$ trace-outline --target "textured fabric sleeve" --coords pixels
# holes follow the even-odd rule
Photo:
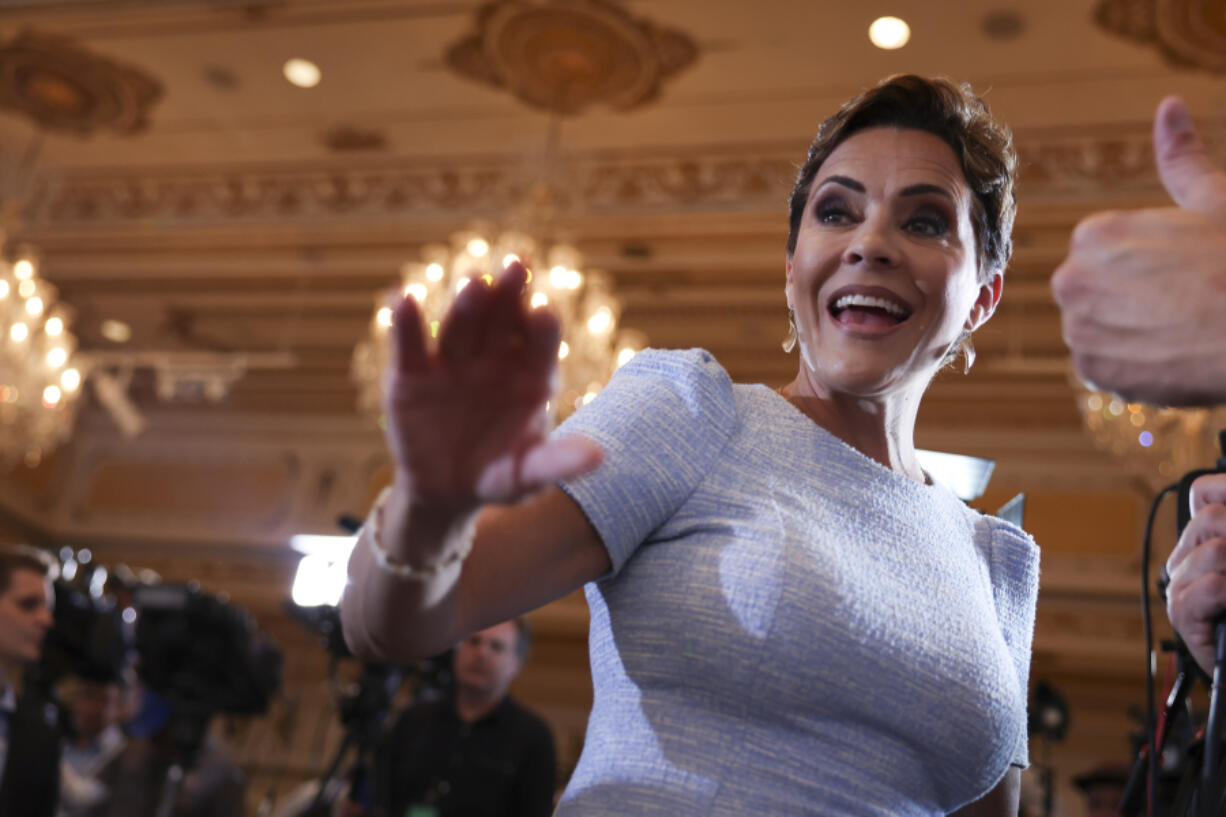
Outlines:
[[[600,468],[561,487],[577,502],[602,538],[616,574],[639,545],[676,512],[703,479],[727,442],[737,421],[730,377],[708,352],[696,349],[684,351],[644,350],[619,370],[596,399],[573,415],[555,433],[585,435],[601,446],[606,457]]]
[[[1028,696],[1028,686],[1039,579],[1039,549],[1031,536],[1016,526],[994,517],[984,517],[989,532],[988,553],[995,605],[1003,636],[1014,663],[1023,700]],[[1023,768],[1029,765],[1027,733],[1023,724],[1019,745],[1015,748],[1011,762]]]

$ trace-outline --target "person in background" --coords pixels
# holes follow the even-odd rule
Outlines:
[[[108,790],[96,779],[105,767],[119,755],[127,741],[120,725],[123,718],[123,690],[119,681],[98,681],[73,677],[61,684],[59,697],[68,710],[68,732],[63,741],[62,789],[59,817],[84,817],[107,798]]]
[[[39,550],[23,546],[0,545],[0,817],[53,817],[56,813],[60,783],[60,741],[57,710],[52,703],[33,689],[23,689],[23,676],[40,658],[43,640],[53,624],[54,593],[52,583],[55,570],[53,561]]]
[[[509,697],[509,687],[524,666],[530,647],[531,633],[525,620],[515,618],[472,634],[456,645],[453,658],[455,684],[453,696],[409,707],[394,723],[376,757],[375,790],[375,813],[395,817],[411,814],[415,817],[547,817],[552,813],[556,771],[553,737],[545,722]]]

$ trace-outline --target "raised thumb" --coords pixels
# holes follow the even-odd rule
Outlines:
[[[1167,97],[1160,103],[1155,117],[1153,137],[1156,166],[1163,185],[1178,205],[1184,208],[1207,214],[1226,212],[1226,177],[1211,162],[1186,105],[1180,97]]]

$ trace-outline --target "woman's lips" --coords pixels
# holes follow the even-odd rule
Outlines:
[[[873,286],[848,286],[836,291],[829,300],[828,311],[836,325],[858,334],[879,335],[889,333],[907,321],[913,312],[911,305],[904,299],[885,288]]]

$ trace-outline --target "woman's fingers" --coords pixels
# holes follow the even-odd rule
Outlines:
[[[481,278],[474,278],[458,293],[442,322],[439,333],[439,355],[444,361],[455,362],[466,361],[479,354],[482,348],[486,317],[491,305],[491,289]]]
[[[482,475],[477,485],[477,495],[487,501],[510,501],[554,483],[577,477],[597,467],[603,459],[603,453],[597,444],[583,436],[574,435],[542,441],[501,458],[490,465]]]
[[[1190,497],[1191,513],[1195,515],[1208,504],[1226,504],[1226,474],[1209,474],[1198,478],[1192,484]]]
[[[428,363],[428,357],[421,314],[416,301],[411,297],[403,297],[398,304],[393,307],[393,318],[391,336],[391,370],[406,373],[420,373],[426,370]]]
[[[1183,564],[1199,546],[1211,539],[1218,537],[1226,537],[1226,505],[1215,503],[1213,504],[1203,504],[1195,513],[1181,535],[1177,544],[1167,561],[1167,570],[1173,582],[1180,572]]]

